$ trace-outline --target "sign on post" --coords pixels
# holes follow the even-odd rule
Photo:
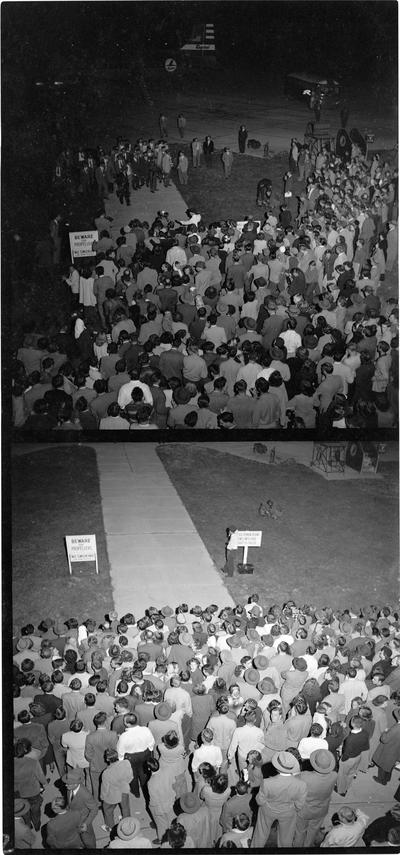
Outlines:
[[[93,242],[98,240],[98,230],[90,230],[85,232],[70,232],[69,235],[71,258],[73,263],[75,258],[91,257],[96,256],[96,252],[92,249]]]
[[[98,574],[98,563],[96,539],[96,535],[92,534],[86,535],[65,536],[69,569],[69,574],[72,575],[72,562],[83,562],[94,561],[96,566],[96,574]]]
[[[260,547],[262,539],[262,531],[243,530],[243,531],[236,531],[237,539],[237,545],[244,548],[243,560],[243,564],[247,564],[248,550],[249,547]]]
[[[177,63],[175,59],[173,58],[167,58],[165,61],[164,66],[166,71],[170,73],[175,72],[177,68]]]

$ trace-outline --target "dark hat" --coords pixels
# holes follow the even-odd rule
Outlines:
[[[319,749],[312,752],[309,759],[312,766],[314,770],[322,774],[327,774],[335,769],[335,759],[333,755],[329,750],[325,749]]]
[[[55,634],[59,636],[63,635],[66,631],[66,626],[65,622],[61,619],[57,619],[53,627],[53,631]]]
[[[261,670],[265,670],[268,666],[268,658],[262,655],[257,655],[253,660],[254,669],[255,668]]]
[[[168,617],[173,615],[173,611],[171,607],[167,605],[167,606],[162,607],[160,610],[161,614],[165,617]]]
[[[168,720],[172,714],[173,711],[170,705],[166,702],[160,702],[155,706],[154,710],[154,714],[155,718],[159,720],[164,721]]]
[[[14,801],[14,817],[20,817],[26,814],[30,809],[30,804],[27,799],[19,798],[15,798]]]
[[[236,635],[231,636],[226,639],[226,643],[232,648],[238,648],[242,646],[242,636],[238,634],[234,634]]]
[[[77,784],[82,782],[82,774],[83,770],[79,768],[71,768],[67,773],[62,776],[63,783],[70,784]]]
[[[244,680],[251,685],[257,685],[260,679],[260,673],[254,668],[248,668],[244,673]]]
[[[300,772],[300,766],[298,761],[293,754],[287,751],[280,751],[273,755],[271,762],[278,772],[281,772],[287,774],[295,774]]]
[[[24,650],[30,649],[32,646],[32,640],[28,638],[21,638],[17,640],[16,646],[18,651],[21,652]]]
[[[179,800],[179,803],[182,810],[186,813],[195,813],[201,806],[202,808],[203,803],[199,796],[196,792],[192,792],[184,794]]]
[[[261,693],[265,695],[270,694],[277,693],[277,688],[271,677],[267,677],[260,681],[257,687]]]
[[[292,661],[294,666],[296,670],[301,671],[306,671],[307,669],[307,663],[305,659],[301,657],[295,657]]]

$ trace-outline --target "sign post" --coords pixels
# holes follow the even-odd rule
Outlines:
[[[65,536],[68,560],[69,574],[72,575],[72,562],[80,562],[95,561],[96,574],[99,574],[98,565],[98,561],[96,539],[96,535],[91,534],[89,535],[85,535]]]
[[[237,531],[237,543],[238,547],[243,547],[244,551],[243,556],[243,565],[247,565],[248,551],[249,547],[260,547],[262,539],[262,531],[252,531],[244,530],[242,531]]]
[[[84,232],[69,232],[70,247],[72,264],[76,258],[91,257],[95,257],[96,253],[92,248],[93,242],[98,240],[98,230],[91,230]]]

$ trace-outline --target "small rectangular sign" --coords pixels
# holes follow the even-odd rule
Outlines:
[[[96,256],[96,252],[92,248],[93,242],[98,240],[98,230],[90,230],[85,232],[70,232],[69,234],[70,246],[72,261],[77,258],[88,257],[92,257]]]
[[[237,542],[238,546],[243,547],[260,547],[262,539],[262,531],[237,531]]]
[[[98,565],[97,552],[96,535],[91,534],[89,535],[83,535],[65,536],[69,567],[69,572],[72,573],[71,562],[77,562],[96,561],[96,573],[98,573]]]

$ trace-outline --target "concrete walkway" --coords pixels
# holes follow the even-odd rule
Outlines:
[[[181,602],[204,607],[213,602],[220,606],[232,604],[232,600],[195,527],[157,455],[155,445],[144,443],[94,444],[97,456],[103,515],[114,595],[114,605],[120,616],[130,610],[139,617],[149,605],[162,606]]]
[[[109,199],[105,201],[106,214],[114,219],[110,229],[111,235],[114,239],[119,236],[121,227],[128,224],[130,220],[137,218],[141,221],[147,220],[151,226],[159,210],[168,211],[171,219],[187,219],[186,214],[187,205],[175,185],[171,183],[168,188],[158,182],[158,190],[153,193],[145,186],[137,191],[132,191],[130,198],[131,205],[121,204],[115,193],[110,195]]]

